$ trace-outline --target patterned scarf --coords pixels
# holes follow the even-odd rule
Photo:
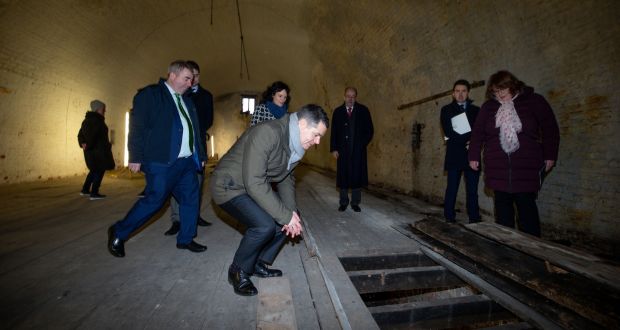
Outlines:
[[[520,146],[517,134],[521,132],[522,128],[522,124],[519,117],[516,112],[513,101],[518,95],[518,94],[508,101],[497,100],[501,104],[496,114],[496,125],[495,127],[500,129],[500,143],[503,150],[508,154],[515,152]]]

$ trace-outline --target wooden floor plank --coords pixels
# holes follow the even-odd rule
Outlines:
[[[478,223],[466,225],[467,228],[483,236],[514,248],[541,259],[549,262],[557,266],[606,284],[620,291],[620,265],[612,264],[611,262],[585,252],[581,251],[562,245],[540,239],[523,233],[510,228],[492,223]]]

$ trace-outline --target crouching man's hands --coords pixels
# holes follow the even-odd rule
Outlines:
[[[293,212],[290,222],[282,227],[282,231],[284,231],[286,235],[291,237],[292,238],[301,235],[302,229],[302,225],[301,220],[297,212]]]

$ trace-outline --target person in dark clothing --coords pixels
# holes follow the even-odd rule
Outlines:
[[[467,210],[470,223],[480,222],[478,199],[478,185],[480,172],[472,170],[469,166],[467,155],[471,133],[471,127],[473,127],[480,108],[474,105],[469,98],[470,85],[468,81],[462,79],[455,82],[453,86],[453,101],[442,108],[440,118],[446,141],[446,150],[444,168],[447,174],[447,184],[444,201],[444,216],[447,222],[455,223],[455,206],[461,175],[465,176]]]
[[[471,168],[478,171],[480,167],[480,153],[484,147],[485,185],[494,191],[496,218],[497,223],[509,227],[515,227],[515,204],[519,230],[535,236],[540,236],[540,221],[536,203],[537,193],[540,189],[544,175],[551,170],[557,160],[560,140],[558,124],[550,106],[543,96],[535,93],[533,88],[527,86],[508,71],[498,71],[489,78],[486,95],[488,100],[483,104],[473,129],[468,156]]]
[[[346,87],[344,96],[345,102],[333,112],[332,121],[330,151],[337,160],[337,186],[340,190],[339,211],[345,211],[349,203],[348,192],[351,188],[351,208],[356,212],[360,212],[361,188],[368,185],[367,154],[367,147],[373,137],[374,129],[370,113],[367,107],[356,102],[357,90],[353,87]]]
[[[200,67],[195,61],[187,61],[188,66],[191,68],[193,75],[192,87],[187,90],[186,94],[193,102],[196,108],[198,119],[198,129],[200,137],[200,142],[204,147],[206,151],[208,136],[207,130],[213,125],[213,98],[211,93],[200,85]],[[179,204],[173,196],[170,201],[171,215],[171,226],[164,234],[167,236],[176,235],[180,229]],[[212,224],[200,216],[200,209],[202,198],[202,190],[204,179],[204,168],[197,172],[199,187],[199,212],[197,221],[197,225],[202,226],[209,226]]]
[[[304,106],[297,112],[251,127],[242,135],[222,158],[211,175],[210,188],[213,201],[225,211],[247,227],[228,271],[228,279],[235,293],[245,296],[257,295],[258,291],[250,279],[251,276],[264,277],[279,277],[283,275],[281,270],[268,268],[274,261],[287,236],[294,238],[303,232],[302,222],[296,201],[294,169],[300,162],[308,149],[319,144],[329,126],[328,116],[320,106],[309,104]],[[278,187],[277,192],[272,189],[274,185]]]
[[[78,140],[79,146],[83,149],[85,161],[89,171],[80,193],[83,196],[90,196],[90,200],[96,200],[105,198],[106,196],[99,193],[99,190],[105,171],[110,170],[115,168],[115,163],[111,149],[111,144],[108,137],[108,128],[105,122],[106,105],[102,102],[98,100],[94,100],[90,103],[91,111],[87,112],[78,134]]]

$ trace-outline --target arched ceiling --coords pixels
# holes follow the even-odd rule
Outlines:
[[[69,1],[27,1],[6,1],[0,6],[2,51],[0,61],[3,66],[10,65],[15,73],[52,84],[59,84],[68,89],[130,97],[137,88],[156,81],[158,76],[164,76],[167,64],[174,59],[193,59],[201,65],[203,83],[216,95],[245,90],[259,90],[275,79],[296,79],[308,73],[312,66],[306,33],[299,25],[300,16],[304,10],[302,1],[261,1],[239,0],[239,9],[243,31],[249,76],[245,67],[241,70],[241,47],[238,10],[235,1],[210,0],[170,1]]]

